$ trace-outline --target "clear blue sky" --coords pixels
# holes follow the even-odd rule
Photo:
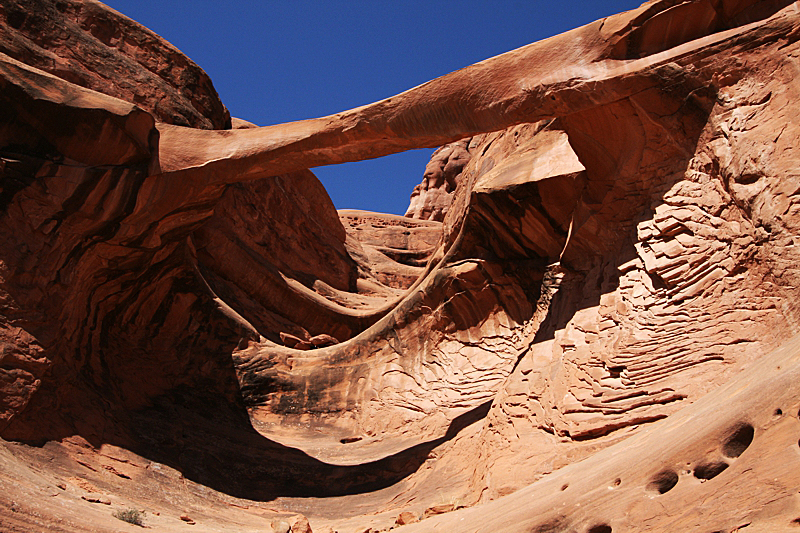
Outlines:
[[[331,114],[379,100],[487,58],[616,13],[638,7],[640,0],[483,1],[401,0],[285,0],[281,1],[157,0],[107,0],[107,4],[160,34],[206,70],[231,114],[262,126]],[[423,171],[432,150],[417,150],[369,161],[314,169],[338,208],[354,208],[404,214],[413,185],[420,183]]]

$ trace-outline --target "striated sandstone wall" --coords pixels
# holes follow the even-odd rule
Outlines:
[[[203,74],[168,44],[97,2],[60,2],[29,12],[13,2],[2,4],[0,71],[0,345],[0,437],[17,443],[3,451],[5,494],[46,483],[30,472],[31,461],[52,461],[47,484],[78,469],[102,486],[104,448],[127,450],[131,463],[180,473],[164,477],[130,474],[152,495],[188,484],[224,503],[273,514],[258,504],[297,506],[317,524],[347,532],[389,528],[401,512],[427,517],[478,503],[487,504],[405,526],[408,531],[517,531],[732,530],[745,522],[787,526],[796,516],[796,392],[798,312],[798,127],[794,123],[800,9],[795,1],[659,1],[477,64],[387,100],[333,116],[285,125],[229,130],[227,115]],[[444,144],[435,154],[406,217],[335,209],[309,167]],[[83,71],[90,50],[104,50],[142,82],[105,85]],[[56,504],[38,503],[3,523],[24,530],[55,520]],[[186,70],[158,69],[128,44],[147,41],[159,64],[185,66]],[[62,44],[49,42],[41,30],[56,19],[66,26]],[[114,479],[103,486],[134,498],[137,485]],[[198,85],[206,88],[204,105],[191,99]],[[230,514],[203,518],[225,528]],[[757,457],[776,457],[782,472]],[[780,392],[769,391],[769,379],[780,379]],[[624,498],[609,504],[616,486]],[[703,490],[715,504],[703,507]]]

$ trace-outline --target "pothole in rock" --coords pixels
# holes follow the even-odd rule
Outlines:
[[[724,442],[722,449],[723,454],[729,458],[737,458],[749,447],[753,440],[754,436],[754,427],[749,424],[742,424],[736,428],[728,439]]]
[[[647,486],[648,491],[660,494],[664,494],[676,486],[679,480],[677,473],[671,470],[663,470],[654,476]]]
[[[714,461],[698,465],[694,470],[694,476],[702,481],[706,481],[712,479],[727,469],[729,465],[723,461]]]

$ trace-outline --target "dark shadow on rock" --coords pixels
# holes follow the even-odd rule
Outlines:
[[[138,439],[131,448],[136,453],[179,470],[186,478],[232,496],[261,501],[267,501],[282,497],[322,497],[341,496],[375,491],[391,486],[417,471],[428,458],[431,451],[454,437],[465,428],[484,418],[492,402],[487,402],[455,418],[443,437],[419,444],[373,462],[348,466],[332,465],[314,458],[298,449],[282,445],[265,437],[256,431],[237,409],[209,398],[203,399],[178,390],[156,400],[152,406],[134,413],[132,427]]]

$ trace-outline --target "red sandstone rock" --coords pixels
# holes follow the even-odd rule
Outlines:
[[[111,505],[111,500],[108,498],[103,496],[91,494],[81,496],[81,500],[82,499],[90,503],[96,503],[106,505]]]
[[[435,151],[425,170],[422,183],[415,187],[411,195],[410,205],[404,216],[421,219],[442,221],[449,209],[458,179],[464,167],[472,156],[472,152],[477,144],[477,138],[458,141],[442,147]]]
[[[418,518],[416,514],[408,511],[403,511],[405,512],[400,513],[397,518],[395,524],[399,526],[405,525],[417,522]]]
[[[304,515],[298,515],[290,519],[290,525],[292,533],[312,533],[312,530],[308,520]]]
[[[231,118],[232,129],[250,129],[259,127],[257,125],[251,122],[235,117]]]
[[[321,334],[310,338],[309,341],[316,348],[334,345],[338,343],[337,339],[329,335],[325,334]]]
[[[173,46],[151,31],[99,2],[75,0],[7,0],[0,7],[0,52],[31,66],[38,68],[72,83],[134,103],[149,112],[161,122],[210,129],[230,129],[230,116],[205,72]]]
[[[284,332],[280,332],[280,337],[281,341],[284,345],[288,347],[293,348],[299,344],[306,342],[302,339],[293,335]]]
[[[391,528],[400,509],[428,517],[402,531],[682,531],[783,530],[796,519],[798,378],[798,205],[796,79],[800,17],[796,4],[785,1],[659,1],[485,61],[387,100],[329,117],[284,125],[219,132],[200,128],[228,127],[222,105],[185,103],[204,76],[165,42],[95,2],[69,2],[28,12],[15,3],[2,6],[0,114],[0,430],[0,528],[27,531],[63,522],[73,531],[115,530],[114,519],[70,491],[96,491],[156,507],[165,531],[182,525],[174,516],[199,516],[210,528],[251,527],[289,515],[263,505],[306,506],[313,497],[310,523],[346,532]],[[410,213],[430,220],[335,209],[308,167],[455,142],[436,154]],[[148,39],[155,59],[196,73],[128,88],[123,77],[77,79],[92,51],[107,50],[110,64],[135,66],[115,36]],[[70,52],[40,30],[56,23],[68,26]],[[69,69],[37,70],[49,58]]]
[[[423,518],[427,518],[438,515],[451,512],[455,510],[455,505],[450,503],[446,504],[441,504],[430,507],[426,509],[423,515]]]

